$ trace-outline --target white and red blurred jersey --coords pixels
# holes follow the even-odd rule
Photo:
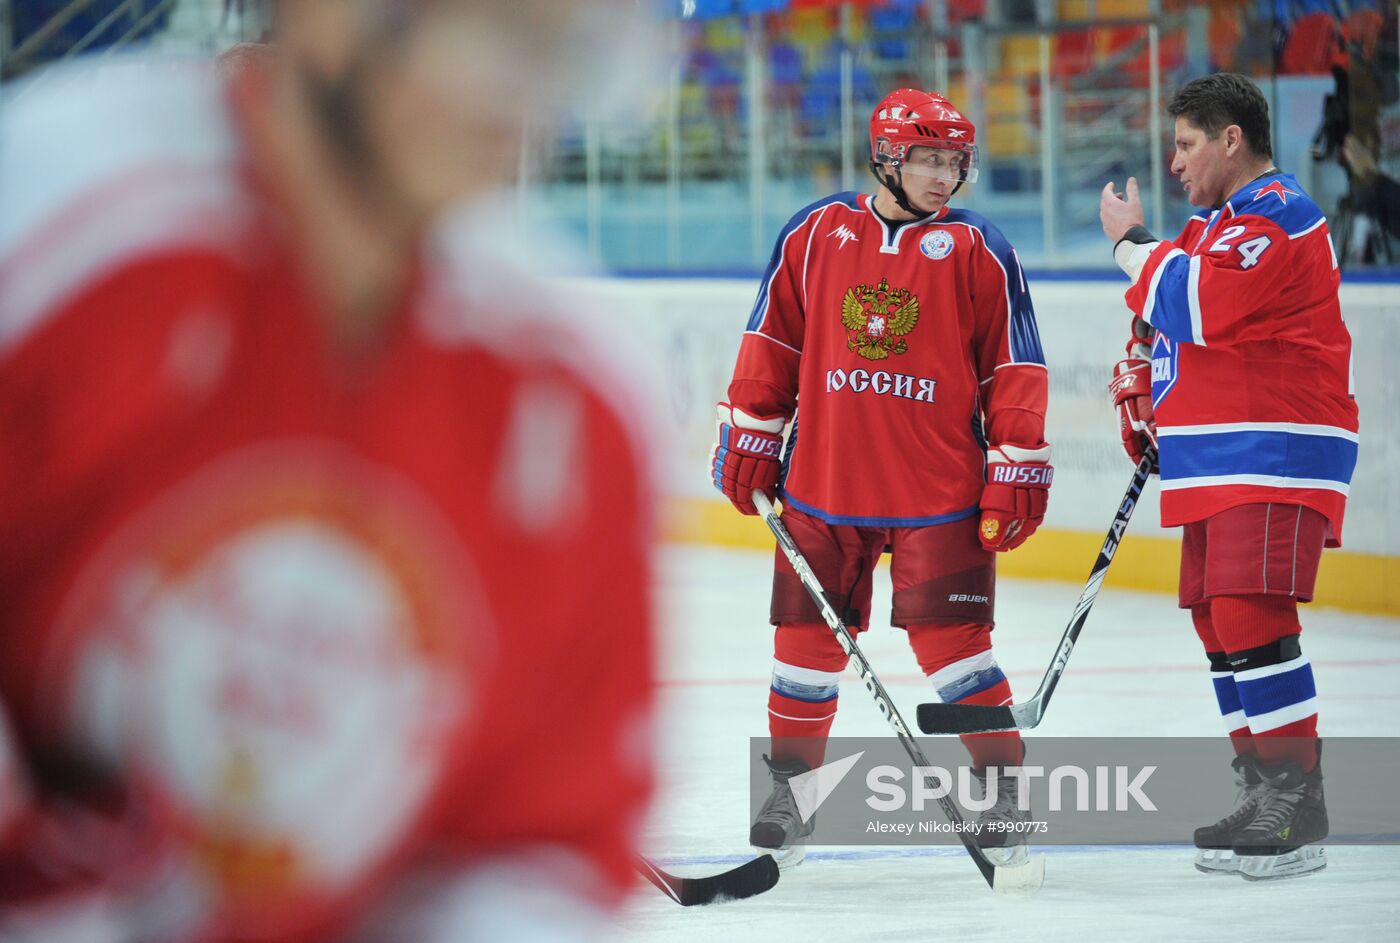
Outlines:
[[[630,849],[650,787],[651,642],[649,624],[650,480],[601,368],[558,326],[539,284],[496,257],[425,248],[421,271],[400,298],[381,346],[355,352],[335,346],[275,202],[248,171],[238,116],[258,95],[231,96],[210,73],[135,62],[103,69],[99,80],[60,70],[5,105],[0,171],[0,695],[42,801],[45,771],[73,757],[119,779],[162,820],[185,895],[164,917],[182,928],[175,939],[417,938],[366,926],[395,924],[392,901],[403,901],[442,938],[471,938],[472,917],[495,903],[516,919],[491,931],[527,940],[554,882],[605,911],[632,882]],[[486,883],[454,902],[454,879],[480,866]],[[15,904],[0,873],[0,912]],[[127,939],[166,938],[138,925]]]
[[[830,523],[872,526],[922,526],[975,515],[982,489],[985,443],[1036,446],[1043,442],[1047,376],[1031,300],[1017,255],[1002,234],[980,214],[946,207],[935,216],[892,226],[876,215],[869,196],[847,191],[801,209],[780,233],[744,336],[729,393],[730,403],[759,418],[798,416],[783,488],[784,503]]]
[[[1162,524],[1169,526],[1196,521],[1238,505],[1269,502],[1309,506],[1328,517],[1333,545],[1340,543],[1345,503],[1358,451],[1358,413],[1351,379],[1351,338],[1343,322],[1338,295],[1340,275],[1324,215],[1291,175],[1278,173],[1255,180],[1232,195],[1219,209],[1195,213],[1176,240],[1165,240],[1155,248],[1126,296],[1127,305],[1156,329],[1153,352],[1153,396],[1160,452]]]

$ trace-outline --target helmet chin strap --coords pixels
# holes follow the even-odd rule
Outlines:
[[[871,170],[877,181],[889,191],[899,207],[916,218],[921,218],[930,214],[918,209],[911,204],[902,185],[902,176],[898,170],[888,174],[882,172],[879,164],[873,160],[869,163]]]
[[[897,170],[890,174],[882,173],[880,166],[877,162],[871,161],[869,165],[871,170],[877,181],[889,191],[899,207],[916,218],[920,218],[930,215],[927,211],[920,210],[911,204],[902,185],[902,175]],[[965,180],[960,179],[949,194],[950,198],[958,192]]]

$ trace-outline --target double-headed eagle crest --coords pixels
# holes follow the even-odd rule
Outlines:
[[[893,354],[903,354],[909,347],[904,337],[917,325],[919,314],[918,299],[906,288],[891,288],[883,277],[877,286],[858,285],[847,290],[842,302],[841,319],[848,335],[848,349],[867,359],[876,360],[884,359]]]

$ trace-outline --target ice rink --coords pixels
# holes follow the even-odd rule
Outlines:
[[[1400,847],[1333,847],[1325,872],[1265,884],[1196,872],[1190,847],[1048,847],[1045,885],[1034,897],[1018,899],[993,896],[961,848],[817,847],[771,891],[751,900],[683,909],[647,885],[639,889],[623,914],[621,940],[634,941],[1044,940],[1400,940]],[[771,554],[673,545],[661,559],[661,785],[645,849],[676,874],[712,873],[748,859],[747,737],[765,736],[772,635],[766,620]],[[1170,597],[1114,590],[1111,570],[1037,736],[1216,736],[1222,733],[1199,644],[1188,618]],[[1305,605],[1303,645],[1315,668],[1323,736],[1390,735],[1400,703],[1400,621]],[[996,651],[1018,697],[1033,694],[1080,591],[1079,585],[1002,581],[998,588]],[[862,648],[909,723],[928,690],[901,631],[888,627],[889,587],[884,565],[876,577],[873,629],[861,636]],[[878,736],[890,732],[867,695],[847,672],[833,736]]]

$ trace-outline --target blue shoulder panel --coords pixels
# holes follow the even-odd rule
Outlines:
[[[781,261],[785,241],[792,232],[799,227],[815,212],[829,205],[839,203],[859,212],[858,193],[852,190],[835,194],[814,202],[798,211],[781,230],[776,240],[770,261],[762,276],[759,292],[746,327],[750,331],[756,330],[766,315],[769,299],[769,287]]]
[[[1030,296],[1022,268],[1012,246],[999,229],[981,214],[963,209],[951,209],[939,222],[964,223],[980,231],[988,248],[998,260],[1005,272],[1007,284],[1007,296],[1010,309],[1009,345],[1011,358],[1014,362],[1046,364]]]
[[[1325,216],[1291,174],[1278,174],[1250,183],[1231,196],[1230,203],[1237,215],[1257,215],[1271,220],[1291,236],[1296,236],[1317,225]]]

